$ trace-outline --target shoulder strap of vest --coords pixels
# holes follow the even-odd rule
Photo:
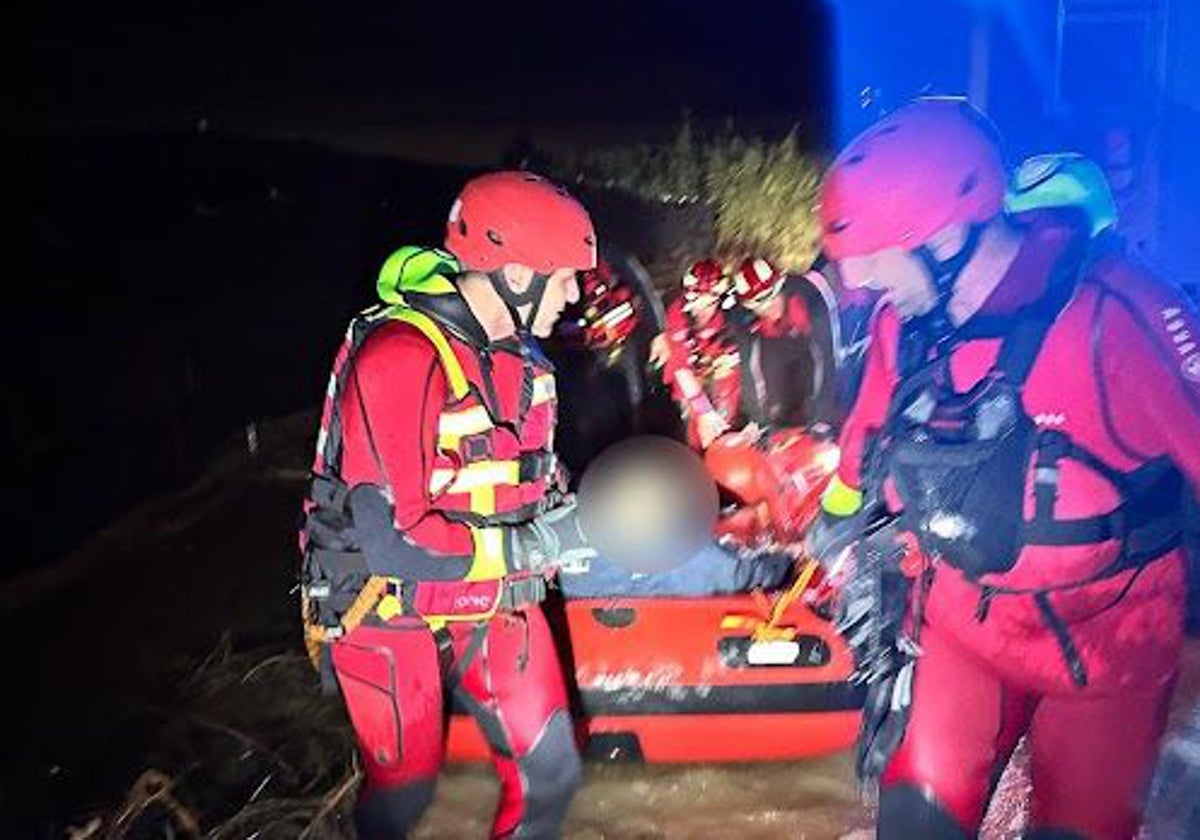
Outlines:
[[[995,365],[995,370],[1003,374],[1006,380],[1018,388],[1022,386],[1027,379],[1047,334],[1054,321],[1054,317],[1046,317],[1039,314],[1020,318],[1016,320],[1010,333],[1003,340]]]
[[[902,321],[899,332],[897,348],[897,372],[903,380],[929,365],[932,342],[923,318],[914,318]]]
[[[462,366],[441,329],[431,317],[403,304],[392,306],[388,313],[389,318],[409,324],[419,330],[430,342],[438,353],[440,361],[455,399],[462,399],[468,394],[470,387]]]
[[[1060,258],[1053,268],[1044,294],[1041,298],[1018,312],[1012,332],[1006,337],[999,352],[995,368],[1019,388],[1026,381],[1048,332],[1073,295],[1080,278],[1092,261],[1092,248],[1086,244],[1080,247],[1068,249]]]

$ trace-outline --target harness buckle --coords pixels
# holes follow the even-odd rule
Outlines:
[[[535,481],[541,478],[548,478],[553,474],[556,466],[556,457],[554,453],[546,450],[539,450],[530,452],[523,452],[518,457],[518,478],[521,483],[525,483]]]
[[[493,455],[492,441],[489,435],[473,435],[463,438],[461,445],[464,458],[468,463],[491,459]]]
[[[1035,467],[1034,474],[1034,483],[1038,485],[1052,487],[1058,487],[1060,476],[1060,468],[1056,465],[1054,466],[1041,466]]]
[[[545,578],[540,575],[532,575],[506,579],[503,588],[500,598],[500,608],[507,611],[514,611],[526,606],[539,604],[547,598],[547,586]]]
[[[1070,454],[1073,448],[1070,438],[1064,433],[1056,429],[1041,429],[1038,434],[1036,466],[1056,467],[1058,461]]]

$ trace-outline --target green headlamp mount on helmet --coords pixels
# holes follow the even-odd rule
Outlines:
[[[1071,208],[1081,211],[1087,218],[1090,236],[1094,238],[1115,225],[1117,218],[1116,206],[1105,175],[1099,166],[1085,156],[1075,153],[1041,154],[1027,159],[1014,171],[1005,199],[1005,208],[1010,213],[1018,213],[1036,209]]]

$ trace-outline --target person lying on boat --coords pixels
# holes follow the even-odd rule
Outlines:
[[[772,590],[782,586],[794,564],[793,556],[779,551],[752,552],[712,539],[678,565],[658,572],[636,572],[598,553],[586,558],[577,558],[568,566],[560,566],[559,585],[565,598],[630,597],[698,597],[744,592],[754,589]]]
[[[666,437],[642,436],[619,443],[598,457],[581,478],[576,504],[559,515],[549,513],[544,522],[549,532],[541,545],[554,554],[556,564],[563,572],[559,583],[566,598],[619,596],[634,597],[673,596],[694,597],[780,587],[794,563],[790,555],[774,546],[751,550],[717,537],[717,490],[701,459],[687,447]]]

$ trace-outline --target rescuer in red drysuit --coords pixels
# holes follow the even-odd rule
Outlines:
[[[543,539],[562,517],[547,507],[557,475],[552,443],[556,409],[553,372],[533,337],[547,336],[563,307],[578,296],[575,273],[596,266],[595,234],[587,212],[563,190],[528,172],[486,174],[466,184],[449,215],[445,251],[426,279],[355,320],[335,365],[307,507],[305,588],[325,662],[331,665],[355,729],[365,778],[356,817],[360,838],[399,838],[412,828],[430,801],[443,756],[445,710],[449,698],[474,717],[490,745],[502,787],[492,836],[556,837],[581,774],[560,664],[539,604],[546,592],[544,573],[564,547]]]
[[[865,760],[882,768],[879,838],[961,838],[975,835],[1000,771],[1022,735],[1029,736],[1033,789],[1030,838],[1133,838],[1176,678],[1183,631],[1185,573],[1174,506],[1183,478],[1200,487],[1200,321],[1181,295],[1118,253],[1090,250],[1086,227],[1068,212],[1003,213],[1006,177],[993,129],[983,116],[958,100],[922,100],[893,113],[855,139],[831,166],[820,202],[825,248],[848,286],[867,285],[885,293],[874,317],[862,389],[843,430],[840,472],[824,497],[823,535],[832,533],[880,495],[921,547],[902,563],[908,579],[905,635],[920,651],[882,672],[889,693],[867,708],[893,710],[871,734],[883,750]],[[812,547],[829,558],[837,541],[814,536]],[[868,600],[867,623],[887,605]]]
[[[836,419],[835,375],[837,363],[833,324],[837,309],[828,285],[818,273],[791,277],[763,258],[747,258],[733,276],[733,291],[739,307],[734,319],[743,363],[740,415],[762,427],[810,427],[816,424],[831,425]]]
[[[738,349],[728,327],[727,313],[729,282],[720,263],[715,260],[707,259],[696,262],[683,277],[683,292],[667,309],[665,331],[655,339],[651,354],[652,361],[662,368],[662,375],[685,419],[688,443],[695,448],[703,450],[736,420],[739,412],[740,380]]]

